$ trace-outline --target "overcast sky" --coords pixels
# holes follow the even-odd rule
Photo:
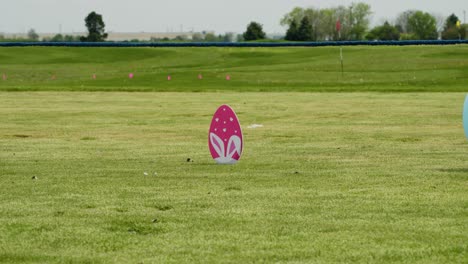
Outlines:
[[[364,0],[360,1],[332,0],[326,1],[310,0],[191,0],[28,0],[1,0],[0,5],[0,32],[9,33],[22,33],[32,28],[41,33],[58,33],[61,27],[62,33],[85,32],[84,19],[89,12],[94,11],[103,15],[106,26],[106,31],[123,32],[146,32],[189,31],[213,30],[220,34],[227,32],[243,32],[250,21],[256,21],[261,23],[267,33],[283,33],[286,29],[278,24],[283,15],[297,6],[326,8],[341,5],[348,5],[352,2],[365,2],[371,5],[373,14],[372,19],[372,25],[379,24],[386,19],[390,21],[395,18],[398,13],[410,9],[417,9],[446,16],[455,13],[463,21],[463,10],[468,11],[468,0],[394,0],[390,1],[378,0]]]

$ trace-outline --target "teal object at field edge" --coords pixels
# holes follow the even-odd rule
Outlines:
[[[468,94],[465,99],[464,107],[463,112],[463,125],[465,133],[465,135],[468,139]]]

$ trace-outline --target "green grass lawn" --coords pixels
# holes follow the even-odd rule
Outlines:
[[[339,47],[293,48],[66,48],[34,47],[0,48],[0,75],[6,74],[7,80],[0,79],[0,91],[35,91],[39,90],[56,91],[197,91],[302,91],[396,91],[400,92],[441,91],[465,92],[468,81],[468,45],[440,46],[370,47],[366,46],[344,47],[344,72],[342,76],[339,58]],[[128,73],[135,73],[135,79],[128,79]],[[198,73],[203,75],[203,80],[197,80]],[[230,81],[224,80],[228,74],[232,77]],[[170,73],[172,81],[168,82],[167,77]],[[96,74],[96,80],[92,79],[92,74]]]
[[[467,263],[468,258],[468,143],[463,133],[461,116],[465,93],[237,93],[233,92],[213,93],[33,92],[0,92],[0,262],[11,263],[242,263],[259,262],[330,263],[334,262],[383,263]],[[302,81],[291,80],[291,90],[319,90],[327,85],[333,90],[380,90],[379,86],[413,90],[466,90],[468,47],[425,47],[414,63],[410,57],[387,58],[384,69],[374,65],[361,67],[345,74],[350,81],[340,81],[334,60],[337,49],[292,49],[292,56],[283,49],[245,50],[245,54],[229,50],[220,50],[208,59],[216,62],[201,69],[207,75],[206,86],[188,80],[187,73],[196,74],[200,69],[183,56],[168,60],[177,53],[200,56],[190,49],[138,49],[140,65],[133,60],[121,60],[112,49],[51,49],[47,59],[35,49],[7,49],[0,49],[1,67],[11,69],[10,78],[0,84],[0,90],[79,90],[82,82],[83,90],[178,90],[187,85],[187,90],[255,90],[270,89],[285,91],[286,71]],[[216,107],[226,102],[235,109],[243,127],[245,142],[244,154],[238,164],[230,166],[215,165],[207,146],[209,124]],[[345,58],[372,57],[372,50],[392,48],[371,48],[369,53],[357,47],[345,49]],[[108,75],[95,83],[86,79],[92,73],[91,64]],[[269,63],[269,55],[281,56],[284,51],[290,63]],[[166,69],[173,70],[174,82],[151,81],[163,77]],[[63,58],[79,51],[86,55],[74,63]],[[57,73],[57,82],[45,80],[37,73]],[[137,77],[132,84],[125,78],[125,74],[133,66]],[[226,83],[220,81],[223,71],[232,73],[234,81]],[[259,64],[248,67],[250,53],[258,55]],[[162,62],[152,68],[147,65],[159,62],[155,54],[160,54],[170,66]],[[441,62],[434,71],[425,60]],[[410,52],[417,54],[417,48],[401,48],[401,53]],[[407,60],[408,64],[396,65],[390,62],[394,60]],[[263,128],[247,129],[253,123],[262,124]],[[254,77],[265,78],[265,83],[256,83]],[[399,79],[405,84],[400,88],[393,80]],[[104,65],[99,60],[116,61]],[[132,49],[124,49],[122,53],[133,53]],[[94,54],[101,59],[92,61]],[[316,55],[320,51],[330,55]]]

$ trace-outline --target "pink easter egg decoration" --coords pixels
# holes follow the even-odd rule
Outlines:
[[[231,80],[231,79],[230,75],[226,75],[226,80],[229,80],[227,81]]]
[[[170,74],[169,76],[168,74],[167,79],[169,81],[172,79]]]
[[[128,79],[133,79],[134,78],[134,74],[133,73],[129,73],[128,77],[130,78]]]
[[[199,80],[203,79],[203,78],[202,74],[198,74],[198,79],[201,79]]]
[[[208,143],[211,155],[218,164],[235,164],[240,158],[243,148],[243,136],[239,121],[235,113],[231,107],[227,105],[221,105],[216,111],[212,119],[209,131]]]

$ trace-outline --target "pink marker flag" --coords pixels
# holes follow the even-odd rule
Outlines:
[[[128,77],[131,79],[133,79],[134,75],[133,73],[129,73]]]
[[[231,79],[230,75],[226,75],[226,80],[229,80],[227,81],[231,80]]]
[[[169,81],[172,79],[170,74],[169,76],[168,74],[167,79]]]
[[[335,27],[337,32],[339,32],[341,29],[341,23],[339,19],[336,21]]]
[[[201,79],[199,80],[203,79],[203,78],[202,74],[198,74],[198,79]]]

